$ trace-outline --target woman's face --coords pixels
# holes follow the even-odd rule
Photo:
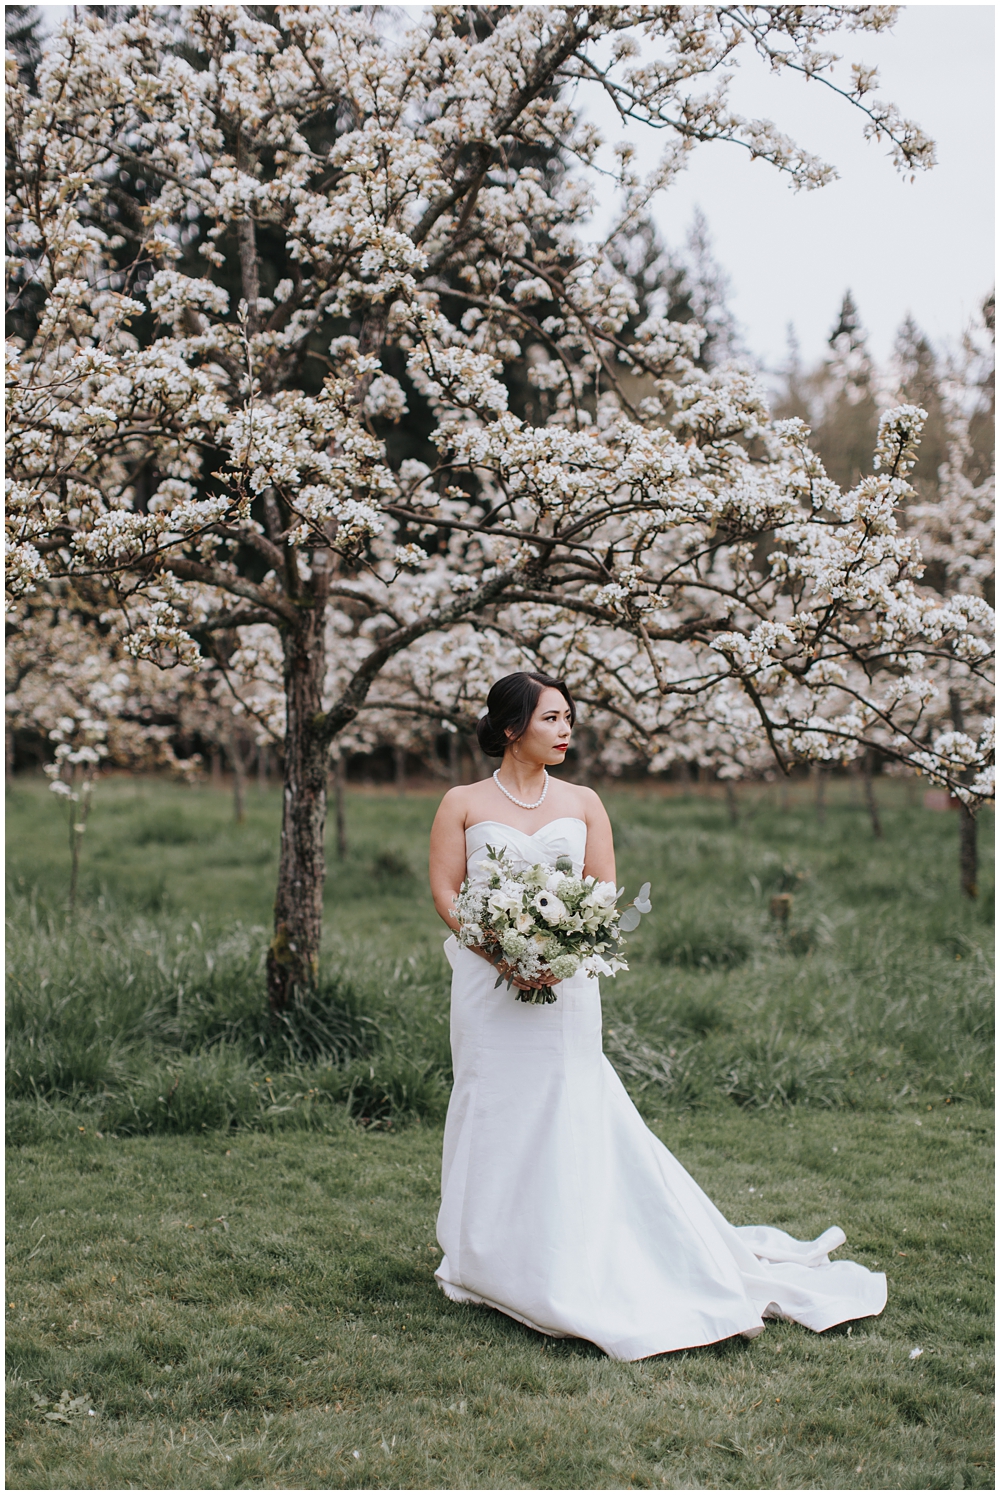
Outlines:
[[[534,762],[547,766],[558,766],[564,762],[571,736],[571,715],[569,705],[560,691],[546,686],[541,692],[528,726],[523,735],[508,751],[512,750],[517,760],[526,763]]]

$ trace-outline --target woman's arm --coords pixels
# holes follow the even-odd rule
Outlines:
[[[465,795],[462,786],[448,790],[442,800],[431,829],[429,868],[430,886],[436,910],[449,929],[456,932],[460,925],[454,913],[453,904],[466,875],[467,865],[465,834]]]
[[[587,798],[586,810],[587,838],[584,871],[584,875],[591,875],[601,881],[616,883],[616,867],[612,828],[606,811],[600,798],[592,789],[583,790]]]
[[[446,793],[439,807],[431,830],[429,869],[431,890],[437,912],[453,933],[460,927],[452,906],[467,872],[465,829],[467,805],[463,788],[458,786]],[[503,976],[511,978],[511,968],[505,960],[492,961],[486,951],[478,947],[468,947],[496,968]],[[523,989],[552,984],[556,979],[550,976],[531,983],[514,978],[514,984]]]

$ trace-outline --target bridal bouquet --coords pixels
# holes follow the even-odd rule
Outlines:
[[[543,864],[523,868],[492,847],[487,847],[488,858],[478,865],[488,874],[484,881],[465,879],[455,902],[459,944],[484,950],[491,960],[503,959],[510,975],[498,977],[497,985],[515,978],[530,982],[549,975],[563,981],[577,974],[613,976],[628,966],[621,954],[624,933],[637,928],[642,914],[650,912],[649,883],[644,883],[633,904],[620,911],[616,903],[622,892],[612,883],[575,875],[569,857],[560,857],[553,868]],[[533,1003],[551,1003],[557,1000],[550,987],[516,990],[518,1000]]]

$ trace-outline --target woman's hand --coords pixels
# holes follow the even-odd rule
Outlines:
[[[485,948],[477,946],[469,946],[471,950],[480,956],[495,968],[503,978],[522,990],[533,990],[551,986],[557,983],[558,979],[550,972],[531,981],[527,981],[514,974],[515,967],[503,957],[494,959]]]
[[[521,990],[534,990],[551,986],[557,983],[558,979],[550,972],[531,981],[525,980],[514,974],[514,968],[503,956],[496,960],[491,960],[489,955],[483,949],[477,949],[477,953],[483,955],[498,971],[506,980]]]
[[[543,976],[540,976],[533,981],[526,981],[516,977],[511,978],[512,984],[521,990],[536,990],[553,986],[558,983],[558,979],[551,972]]]

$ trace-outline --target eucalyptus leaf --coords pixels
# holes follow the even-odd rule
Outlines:
[[[643,898],[641,895],[634,900],[634,907],[642,914],[648,914],[651,910],[651,904],[648,898]]]
[[[651,883],[647,881],[640,888],[636,901],[637,905],[641,901],[648,901],[651,889]]]
[[[641,913],[634,906],[626,909],[623,913],[620,920],[620,928],[625,932],[630,932],[637,928],[641,920]]]

